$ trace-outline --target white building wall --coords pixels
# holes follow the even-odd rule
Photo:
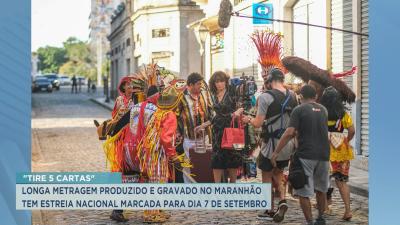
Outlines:
[[[140,57],[138,65],[151,63],[154,56],[162,54],[161,55],[169,56],[169,63],[164,63],[170,66],[167,69],[183,78],[184,78],[191,72],[200,72],[200,56],[198,50],[198,44],[193,34],[188,32],[188,28],[186,26],[190,23],[202,17],[203,15],[199,9],[193,10],[183,8],[181,9],[175,6],[156,9],[146,11],[138,16],[133,16],[133,35],[135,43],[134,57]],[[152,38],[152,29],[165,29],[165,28],[169,29],[169,37]],[[137,38],[139,34],[139,39]]]
[[[327,67],[327,30],[322,28],[312,27],[301,25],[293,25],[293,55],[306,59],[310,61],[314,64],[321,68],[326,69]],[[327,17],[326,12],[327,10],[326,1],[299,0],[293,7],[293,20],[297,22],[304,22],[317,25],[325,26],[327,25],[326,20]]]
[[[34,75],[38,74],[38,64],[39,62],[38,55],[31,55],[31,76],[36,76]]]
[[[224,59],[225,67],[225,71],[232,76],[241,76],[243,72],[247,75],[254,75],[257,80],[261,81],[261,68],[258,62],[258,52],[253,42],[249,37],[257,30],[262,30],[269,29],[275,32],[282,32],[284,24],[275,22],[267,25],[257,25],[253,24],[253,19],[232,16],[230,22],[229,27],[224,29],[225,55]],[[258,1],[243,1],[234,7],[234,11],[238,11],[244,15],[252,15],[252,3]],[[280,20],[283,13],[283,8],[279,0],[272,0],[272,1],[265,2],[273,4],[273,17]]]
[[[179,52],[179,41],[180,37],[179,28],[179,14],[176,10],[175,12],[170,12],[159,14],[153,14],[143,15],[139,17],[134,21],[133,20],[134,33],[133,35],[135,39],[136,45],[135,54],[134,52],[135,57],[140,56],[139,65],[143,64],[152,63],[152,52],[168,52],[172,53],[170,58],[171,66],[171,70],[175,71],[179,71],[177,63],[180,61],[176,58]],[[169,29],[169,37],[164,37],[152,38],[152,29],[163,29],[165,28]],[[139,40],[136,39],[139,34]]]
[[[180,11],[180,24],[179,22],[180,35],[181,40],[180,41],[180,77],[185,78],[192,72],[196,72],[201,73],[201,58],[199,50],[200,46],[196,39],[195,34],[186,26],[189,24],[201,18],[204,14],[200,11],[195,12],[191,11]]]

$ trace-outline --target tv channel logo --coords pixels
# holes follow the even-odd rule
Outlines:
[[[270,3],[253,3],[253,24],[272,24],[272,21],[266,19],[273,19],[273,5]]]

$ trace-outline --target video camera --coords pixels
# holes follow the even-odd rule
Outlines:
[[[244,114],[249,115],[255,116],[253,108],[253,102],[254,96],[257,91],[257,86],[255,81],[254,76],[246,76],[243,72],[241,77],[231,79],[230,84],[232,90],[237,104],[237,108],[242,107],[244,108]],[[249,177],[256,177],[256,166],[254,158],[251,156],[251,152],[256,148],[256,144],[255,133],[254,127],[247,125],[244,126],[245,136],[245,144],[241,151],[241,156],[243,160],[242,169],[243,167],[242,175]],[[253,111],[253,113],[250,112]]]
[[[235,96],[235,100],[241,105],[238,107],[243,107],[246,111],[250,110],[252,106],[252,98],[256,92],[257,90],[257,86],[253,76],[246,76],[243,72],[241,78],[235,78],[231,79],[231,83],[230,84],[234,91]]]

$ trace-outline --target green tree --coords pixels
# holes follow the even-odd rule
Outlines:
[[[63,43],[66,54],[68,58],[68,62],[62,65],[59,70],[59,73],[63,74],[74,75],[79,75],[92,78],[94,80],[96,72],[96,67],[94,63],[93,56],[90,50],[89,44],[85,42],[81,41],[74,37],[70,37]]]
[[[66,52],[64,48],[60,48],[48,46],[44,47],[42,47],[37,50],[37,52],[39,60],[38,69],[44,73],[57,73],[61,65],[63,65],[67,60]]]
[[[92,63],[92,55],[90,51],[89,45],[85,42],[81,41],[74,37],[69,37],[63,44],[63,45],[65,49],[69,60],[76,61],[81,61],[90,64]]]
[[[94,78],[93,74],[97,73],[96,72],[96,70],[93,71],[94,68],[89,64],[85,63],[81,61],[68,61],[68,62],[64,64],[60,67],[59,72],[60,74],[77,75],[78,75],[86,77]]]

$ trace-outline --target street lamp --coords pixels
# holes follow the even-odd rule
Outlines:
[[[209,33],[208,29],[201,23],[200,23],[195,30],[196,37],[199,43],[200,43],[200,47],[201,63],[201,73],[204,77],[204,61],[205,43],[206,39]]]
[[[110,52],[107,52],[106,55],[107,59],[106,68],[106,78],[104,80],[104,88],[106,93],[106,97],[105,102],[108,103],[110,102],[109,93],[109,87],[108,82],[110,75],[110,68],[109,64],[110,62],[111,56]]]

